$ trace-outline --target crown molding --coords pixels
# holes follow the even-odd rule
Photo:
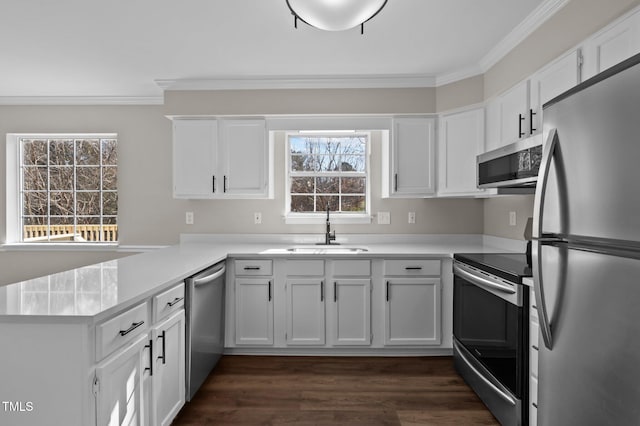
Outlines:
[[[349,76],[312,76],[306,77],[272,76],[233,78],[195,79],[154,80],[156,84],[164,90],[246,90],[269,89],[336,89],[359,88],[397,88],[436,87],[436,77],[425,75],[351,75]]]
[[[462,80],[473,77],[483,74],[483,69],[478,65],[472,65],[472,66],[451,73],[445,74],[440,75],[436,77],[436,83],[435,87],[439,87]]]
[[[121,96],[123,97],[111,96],[0,96],[0,105],[24,106],[31,105],[57,105],[61,106],[82,105],[87,105],[99,106],[108,105],[162,105],[164,102],[164,96],[135,97]]]
[[[567,4],[571,0],[545,0],[492,49],[480,60],[479,65],[483,73],[487,71],[497,63],[522,42],[545,22]]]

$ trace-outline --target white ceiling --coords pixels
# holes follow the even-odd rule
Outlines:
[[[0,98],[29,97],[109,97],[161,99],[163,87],[230,86],[251,83],[334,80],[346,85],[371,78],[381,84],[408,79],[423,85],[437,85],[482,72],[518,41],[563,5],[564,0],[389,0],[385,8],[365,26],[365,35],[357,29],[340,32],[325,32],[300,23],[294,29],[292,16],[284,0],[2,0],[0,6]]]

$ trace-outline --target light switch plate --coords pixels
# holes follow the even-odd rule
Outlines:
[[[390,224],[390,212],[378,212],[377,218],[378,222],[378,224]]]

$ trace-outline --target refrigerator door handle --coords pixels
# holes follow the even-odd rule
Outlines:
[[[540,329],[545,346],[551,351],[553,344],[551,329],[545,299],[542,275],[542,244],[539,240],[542,236],[543,217],[544,205],[549,174],[551,164],[558,142],[558,138],[557,129],[552,129],[545,144],[544,151],[539,173],[534,202],[533,236],[534,240],[532,243],[534,247],[532,251],[532,261],[535,295],[538,309]]]
[[[552,129],[549,134],[545,144],[537,181],[534,202],[534,211],[532,229],[533,234],[532,235],[533,238],[541,238],[543,222],[542,218],[544,207],[544,202],[548,181],[550,168],[558,142],[557,129]]]
[[[532,255],[533,259],[532,264],[533,269],[534,287],[536,301],[538,313],[540,330],[545,347],[550,350],[552,350],[553,342],[550,324],[547,310],[541,273],[542,273],[542,242],[535,240],[531,242],[533,246]]]

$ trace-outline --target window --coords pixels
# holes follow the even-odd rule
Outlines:
[[[118,195],[117,188],[117,140],[115,135],[89,135],[65,137],[52,135],[48,137],[16,135],[14,143],[19,165],[16,182],[18,187],[16,204],[19,214],[15,218],[20,231],[15,232],[14,241],[27,243],[54,242],[76,242],[109,243],[117,242],[118,235],[117,228]]]
[[[287,201],[287,219],[323,216],[327,209],[337,214],[343,220],[369,218],[368,173],[369,133],[305,133],[300,132],[287,134],[288,158]]]

